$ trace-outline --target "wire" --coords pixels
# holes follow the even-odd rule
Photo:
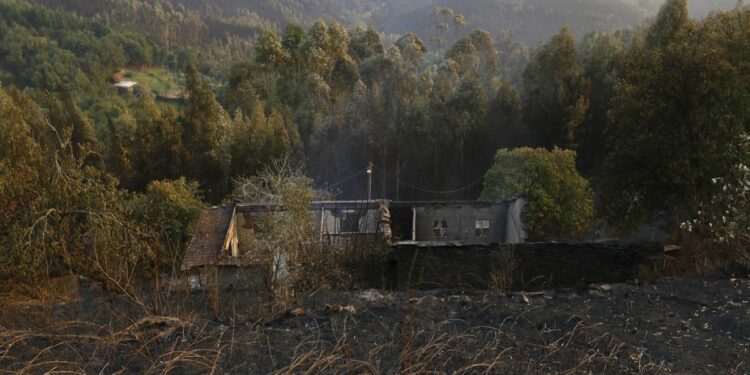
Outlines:
[[[363,173],[366,173],[363,171],[358,171],[358,172],[336,183],[328,185],[319,189],[323,190],[327,190],[333,187],[338,186],[344,183],[349,181],[354,178],[359,176]]]
[[[388,177],[398,182],[398,183],[416,190],[427,193],[436,194],[448,195],[457,193],[462,192],[471,188],[482,182],[483,177],[468,185],[454,190],[442,191],[438,191],[424,188],[413,185],[403,181],[388,173],[384,170],[376,166],[374,167]]]

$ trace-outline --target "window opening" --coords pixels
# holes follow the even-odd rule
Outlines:
[[[434,220],[433,229],[433,233],[435,238],[443,239],[448,237],[448,227],[447,220]]]
[[[360,220],[361,216],[360,213],[354,210],[344,210],[339,214],[340,232],[343,233],[356,233],[360,232]]]
[[[485,219],[475,220],[475,233],[477,237],[484,237],[488,235],[489,234],[490,226],[490,220]]]

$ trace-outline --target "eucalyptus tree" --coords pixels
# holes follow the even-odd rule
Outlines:
[[[556,146],[561,147],[574,147],[576,130],[584,120],[589,104],[589,83],[578,63],[576,41],[569,29],[565,27],[549,41],[535,51],[523,74],[523,88],[524,120],[536,145],[549,148]]]
[[[747,11],[730,14],[719,14],[700,22],[687,19],[686,1],[670,0],[662,8],[653,26],[635,42],[625,59],[625,68],[615,90],[607,133],[609,150],[599,184],[607,215],[613,222],[629,227],[656,216],[672,218],[670,229],[707,203],[720,192],[721,186],[712,181],[729,178],[743,161],[742,151],[750,122],[750,111],[746,104],[750,96],[750,87],[747,82],[750,72],[746,64],[750,23]]]

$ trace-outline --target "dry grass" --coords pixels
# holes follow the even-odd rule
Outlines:
[[[3,330],[0,334],[0,373],[17,374],[60,373],[84,374],[95,373],[135,373],[150,374],[185,373],[185,369],[190,369],[189,373],[216,373],[218,361],[226,345],[221,344],[223,338],[208,330],[205,325],[199,326],[171,317],[151,317],[140,320],[121,330],[112,330],[110,326],[79,322],[61,324],[54,331],[18,330]]]
[[[262,324],[249,324],[236,315],[222,324],[214,320],[202,320],[191,314],[181,318],[166,316],[145,316],[117,329],[111,328],[117,324],[96,324],[83,322],[51,323],[47,329],[0,329],[0,373],[19,374],[54,373],[84,374],[101,373],[124,374],[221,374],[230,370],[251,373],[296,374],[386,374],[403,375],[426,374],[571,374],[598,373],[659,374],[668,373],[667,367],[651,362],[642,349],[630,347],[601,330],[599,326],[571,318],[564,328],[541,328],[529,331],[519,330],[519,326],[527,323],[524,312],[491,326],[472,326],[469,322],[454,318],[433,325],[421,319],[415,309],[406,305],[401,321],[385,319],[368,310],[360,311],[356,316],[346,312],[331,312],[330,318],[304,323],[313,328],[303,337],[285,330]]]
[[[511,247],[510,250],[503,253],[501,259],[499,260],[499,264],[495,265],[494,269],[490,277],[491,283],[490,281],[489,289],[498,293],[509,292],[513,287],[515,271],[516,271],[517,261],[514,254],[514,251]]]
[[[434,330],[416,329],[392,340],[375,346],[366,352],[358,354],[357,336],[345,330],[334,341],[326,342],[314,336],[298,345],[289,364],[277,370],[274,374],[395,374],[399,375],[434,374],[575,374],[602,373],[655,374],[669,373],[668,368],[650,362],[642,350],[619,343],[609,334],[598,333],[595,326],[588,326],[583,323],[576,324],[572,330],[566,331],[545,328],[539,331],[536,337],[518,340],[505,325],[512,325],[514,320],[510,319],[498,327],[474,327],[459,331],[452,329],[457,322],[446,321]]]

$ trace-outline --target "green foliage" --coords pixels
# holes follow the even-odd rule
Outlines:
[[[33,190],[38,182],[38,177],[34,172],[41,162],[39,155],[40,147],[33,137],[32,129],[28,122],[38,120],[31,117],[31,113],[25,113],[19,108],[18,103],[0,88],[0,206],[4,207],[0,216],[0,236],[5,235],[12,230],[16,220],[25,214],[28,208],[37,197]]]
[[[183,178],[175,180],[168,180],[154,181],[149,184],[144,195],[138,197],[134,202],[134,216],[151,230],[160,234],[160,241],[163,245],[163,253],[155,254],[155,262],[162,267],[169,267],[181,264],[183,250],[187,244],[193,232],[193,228],[199,215],[206,206],[200,197],[197,183],[188,181]]]
[[[377,55],[382,55],[385,53],[385,49],[379,35],[371,26],[366,29],[360,28],[355,29],[349,45],[349,54],[359,63]]]
[[[134,140],[130,147],[130,153],[134,170],[137,172],[133,184],[137,190],[143,191],[151,180],[176,179],[182,175],[183,161],[183,129],[178,122],[178,113],[170,107],[159,107],[148,97],[144,97],[135,105],[134,109],[136,126]]]
[[[108,91],[106,81],[110,74],[124,65],[150,65],[154,63],[154,50],[158,48],[137,33],[114,31],[94,21],[76,16],[70,13],[53,10],[40,6],[34,6],[25,1],[3,0],[0,3],[0,67],[6,73],[1,77],[6,84],[14,84],[20,87],[30,87],[54,91],[65,91],[80,95],[100,95]]]
[[[119,181],[121,186],[126,187],[130,187],[134,173],[128,151],[122,138],[123,131],[115,128],[114,124],[110,121],[109,126],[110,141],[107,147],[106,165],[106,169],[116,177]]]
[[[578,164],[583,173],[587,175],[593,175],[597,173],[604,158],[606,142],[605,133],[607,126],[607,113],[610,108],[610,103],[615,91],[615,86],[624,67],[624,38],[623,34],[610,35],[593,33],[586,36],[580,44],[579,58],[583,69],[591,84],[590,92],[589,107],[584,120],[576,130],[575,136],[578,156]]]
[[[0,278],[6,281],[27,283],[31,285],[40,278],[72,272],[89,276],[111,287],[119,287],[125,284],[137,265],[148,268],[151,247],[144,227],[132,218],[129,206],[130,195],[116,188],[115,181],[98,169],[85,166],[83,157],[76,156],[69,132],[58,131],[35,104],[19,93],[13,99],[0,89],[0,133],[6,143],[0,153],[0,201],[5,209],[0,222],[0,245],[3,249],[0,259]]]
[[[485,176],[482,199],[503,199],[523,194],[528,199],[529,205],[526,220],[529,239],[539,241],[544,240],[573,238],[583,235],[589,228],[594,217],[593,195],[588,183],[576,170],[575,161],[575,152],[556,148],[551,151],[543,149],[520,148],[513,150],[503,149],[498,151],[495,157],[495,163]]]
[[[646,43],[651,47],[663,47],[670,43],[683,28],[687,26],[690,21],[688,14],[687,0],[668,0],[661,8],[655,21],[648,31],[646,38]]]
[[[525,70],[523,75],[524,99],[524,119],[537,145],[545,147],[567,147],[574,144],[576,130],[584,120],[589,104],[589,91],[590,83],[583,73],[578,61],[575,38],[566,27],[535,52]]]
[[[696,211],[693,217],[681,223],[680,228],[684,231],[695,236],[701,241],[700,245],[708,253],[718,257],[723,260],[735,260],[750,266],[750,172],[747,167],[750,162],[750,149],[747,142],[743,148],[743,163],[737,165],[732,174],[725,178],[717,178],[711,181],[721,189],[708,201]]]
[[[233,179],[256,175],[276,159],[292,158],[321,184],[342,181],[372,161],[377,165],[373,190],[376,197],[403,199],[474,199],[481,193],[476,186],[449,195],[423,191],[453,190],[479,178],[489,169],[497,149],[526,146],[565,147],[576,151],[580,171],[598,181],[600,199],[610,218],[635,223],[658,212],[674,213],[682,220],[692,206],[710,200],[717,188],[706,182],[715,177],[723,178],[737,162],[736,139],[746,125],[747,40],[748,12],[741,10],[715,15],[699,22],[688,19],[685,1],[670,0],[648,30],[588,35],[578,43],[579,24],[563,29],[531,53],[516,40],[513,29],[463,29],[468,25],[487,25],[488,0],[462,3],[448,2],[431,14],[423,5],[400,3],[406,13],[421,11],[440,51],[430,51],[417,33],[403,31],[382,41],[377,26],[349,30],[337,22],[315,21],[306,11],[340,12],[332,7],[340,0],[264,2],[227,0],[211,9],[193,1],[74,0],[0,0],[0,80],[24,89],[30,96],[10,93],[20,115],[32,130],[32,139],[44,149],[70,149],[75,162],[118,178],[119,187],[146,194],[150,182],[183,178],[197,182],[208,201],[219,202],[228,194]],[[155,92],[184,83],[188,98],[183,106],[158,106],[145,93],[119,98],[108,81],[125,66],[131,77]],[[5,164],[3,172],[34,185],[33,167]],[[394,11],[392,2],[372,9],[364,0],[351,5],[377,19]],[[491,4],[512,14],[539,15],[532,6],[501,1]],[[352,178],[342,185],[342,198],[362,198],[364,187]],[[7,184],[11,205],[21,205],[28,198]],[[234,9],[250,4],[257,7],[256,15]],[[550,17],[560,17],[558,5],[544,8]],[[68,145],[58,145],[50,125]],[[356,12],[332,19],[357,19]],[[280,34],[277,26],[294,19]],[[586,0],[568,7],[586,7]],[[184,77],[172,70],[184,68]]]
[[[184,160],[185,166],[190,166],[184,175],[200,182],[202,187],[207,190],[207,196],[210,201],[219,201],[228,191],[228,178],[230,163],[228,136],[230,125],[230,117],[223,108],[216,100],[214,95],[192,65],[188,65],[185,72],[186,88],[189,98],[188,106],[185,112],[183,140]]]
[[[662,33],[660,22],[646,33],[646,43],[637,43],[628,53],[621,79],[617,85],[611,108],[607,147],[611,150],[607,156],[599,186],[608,218],[626,228],[657,216],[666,216],[677,224],[693,214],[696,207],[707,205],[718,190],[712,179],[727,178],[740,162],[738,148],[750,122],[750,112],[745,104],[750,93],[746,79],[750,73],[746,65],[749,18],[747,11],[713,16],[702,23],[685,23],[669,33],[670,37],[660,39],[660,43],[649,43],[647,38],[655,32]],[[671,14],[680,2],[670,2],[659,19],[674,20]]]
[[[204,205],[199,198],[196,184],[184,180],[152,182],[143,197],[118,188],[118,181],[98,166],[91,166],[90,155],[76,152],[76,148],[85,150],[87,145],[73,141],[76,131],[72,127],[58,129],[57,125],[67,126],[67,121],[57,122],[54,114],[63,119],[76,118],[79,114],[60,114],[37,105],[27,96],[13,90],[7,93],[0,88],[0,203],[4,208],[0,218],[0,280],[31,288],[42,279],[71,273],[88,276],[117,291],[131,295],[136,282],[154,276],[150,271],[168,270],[175,265],[190,234],[192,224]],[[125,152],[119,139],[121,133],[112,131],[112,157]],[[47,101],[55,106],[59,102]]]
[[[148,68],[150,69],[134,70],[130,70],[125,73],[125,77],[136,82],[140,85],[147,87],[149,91],[157,95],[163,94],[170,89],[178,89],[183,86],[175,73],[166,69],[154,68]]]

